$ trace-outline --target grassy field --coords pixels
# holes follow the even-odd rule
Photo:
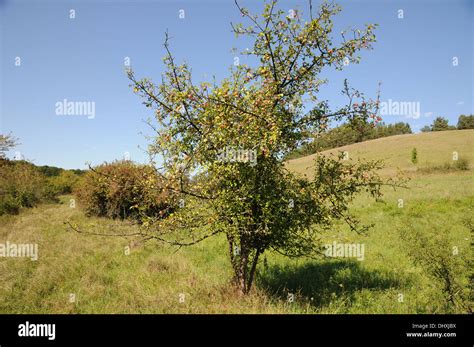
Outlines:
[[[398,169],[408,171],[413,171],[417,168],[425,168],[441,166],[447,163],[453,163],[453,152],[457,152],[459,159],[465,159],[469,161],[471,168],[474,163],[474,130],[471,129],[467,130],[458,130],[438,132],[430,132],[415,134],[399,135],[367,141],[351,145],[343,146],[336,149],[325,151],[324,154],[337,154],[342,151],[346,151],[350,159],[384,160],[386,164],[386,168],[383,172],[389,175],[395,174]],[[289,167],[296,172],[311,176],[311,167],[313,163],[315,155],[312,155],[288,161]],[[418,162],[415,166],[411,161],[411,153],[413,148],[417,148]]]
[[[349,152],[351,158],[385,159],[389,168],[386,173],[391,174],[397,167],[406,171],[410,178],[408,189],[386,190],[383,200],[376,202],[364,196],[358,197],[353,205],[354,214],[367,223],[376,224],[366,235],[353,234],[342,226],[321,236],[323,242],[359,242],[365,245],[365,261],[350,259],[331,260],[323,259],[291,260],[269,252],[259,266],[256,287],[248,297],[239,297],[230,285],[231,271],[227,257],[225,240],[219,237],[188,248],[176,249],[153,242],[142,243],[132,238],[114,238],[78,234],[70,231],[64,222],[71,219],[83,228],[93,228],[104,231],[134,229],[125,223],[98,218],[86,218],[80,208],[69,207],[70,196],[63,196],[61,204],[42,205],[36,208],[22,211],[19,216],[1,217],[0,222],[0,242],[38,243],[40,259],[0,258],[0,313],[432,313],[465,312],[459,308],[446,305],[439,281],[409,257],[406,243],[400,239],[400,232],[429,232],[444,236],[464,255],[473,251],[470,247],[471,235],[465,221],[473,215],[474,185],[472,170],[439,170],[417,171],[410,160],[413,146],[418,150],[418,167],[440,166],[452,159],[452,152],[457,151],[460,157],[474,162],[474,130],[396,136],[340,148]],[[306,157],[290,161],[289,166],[299,173],[307,173],[313,158]],[[468,286],[467,272],[458,279],[464,287]],[[75,302],[70,302],[71,294],[75,294]],[[403,208],[399,207],[399,199],[403,199]],[[126,247],[130,247],[130,254],[126,254]]]

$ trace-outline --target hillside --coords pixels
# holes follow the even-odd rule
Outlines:
[[[377,139],[345,146],[322,152],[324,154],[337,154],[338,152],[347,151],[350,159],[384,160],[387,168],[385,173],[395,173],[397,168],[402,170],[413,171],[417,168],[423,168],[435,166],[440,166],[446,163],[452,163],[453,152],[457,151],[459,159],[467,159],[472,168],[474,161],[474,129],[468,130],[458,130],[438,132],[431,132],[416,134],[399,135]],[[288,161],[289,168],[299,173],[309,175],[315,158],[316,154]],[[418,164],[415,166],[411,161],[411,153],[414,147],[417,149],[418,157]]]

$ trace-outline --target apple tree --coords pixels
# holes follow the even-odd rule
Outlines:
[[[354,162],[341,157],[317,156],[314,173],[309,177],[298,175],[288,170],[282,157],[326,129],[330,120],[345,120],[355,125],[376,120],[378,109],[378,98],[371,100],[345,83],[342,90],[348,101],[342,108],[330,109],[328,101],[318,99],[319,90],[327,82],[319,76],[325,68],[343,69],[346,64],[359,62],[358,51],[373,48],[375,24],[343,32],[337,41],[333,37],[333,17],[342,9],[333,3],[324,3],[314,10],[310,0],[307,19],[297,10],[282,10],[276,0],[265,4],[262,14],[255,15],[235,2],[246,23],[230,25],[235,35],[253,38],[253,47],[241,53],[251,55],[255,64],[232,66],[228,77],[221,81],[194,83],[191,68],[186,64],[177,62],[171,51],[168,33],[165,40],[164,71],[158,84],[147,78],[137,78],[134,71],[129,70],[128,75],[134,91],[153,112],[154,116],[150,123],[155,133],[148,148],[159,175],[166,179],[165,187],[180,201],[180,207],[164,220],[145,215],[143,224],[149,236],[178,246],[192,245],[214,235],[223,234],[227,240],[230,263],[234,271],[234,281],[242,294],[250,292],[258,262],[264,252],[273,251],[292,257],[311,256],[322,253],[318,237],[321,231],[330,229],[335,221],[342,220],[359,233],[366,229],[350,213],[349,204],[357,193],[365,191],[378,198],[382,184],[393,184],[381,179],[376,172],[381,166],[381,162]]]

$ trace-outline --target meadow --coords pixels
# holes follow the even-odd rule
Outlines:
[[[64,223],[71,220],[83,229],[133,231],[135,227],[127,222],[85,216],[79,205],[71,206],[72,195],[62,195],[59,203],[42,204],[34,208],[22,210],[18,216],[0,216],[0,242],[38,243],[40,258],[36,261],[24,258],[0,258],[0,313],[329,313],[466,313],[466,308],[447,304],[441,281],[413,258],[413,244],[401,237],[404,233],[426,235],[427,239],[442,237],[450,248],[456,247],[459,259],[472,259],[472,208],[474,201],[474,178],[471,170],[474,159],[474,130],[461,130],[394,136],[351,145],[327,152],[347,151],[351,159],[384,159],[387,167],[382,174],[392,176],[399,170],[409,179],[406,188],[385,189],[383,198],[377,202],[366,196],[359,196],[353,203],[353,213],[364,222],[375,224],[366,234],[360,235],[349,231],[343,225],[320,236],[322,244],[334,242],[362,243],[366,246],[364,260],[319,258],[291,260],[275,253],[265,253],[258,267],[256,286],[248,296],[238,295],[231,284],[232,271],[230,266],[224,237],[212,238],[193,246],[178,249],[153,241],[143,242],[134,238],[93,236],[75,233]],[[288,161],[289,168],[301,174],[311,175],[312,156]],[[466,266],[456,279],[466,292],[469,287],[469,274]],[[452,159],[453,151],[469,163],[467,169],[456,169]],[[412,148],[417,148],[418,164],[413,164],[410,158]]]

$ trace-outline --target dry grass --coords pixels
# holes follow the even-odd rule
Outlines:
[[[379,160],[384,160],[387,167],[384,171],[385,174],[392,175],[397,172],[397,169],[412,172],[419,168],[427,168],[435,166],[442,166],[447,163],[449,164],[453,162],[453,152],[458,152],[458,159],[467,159],[471,166],[474,164],[474,129],[469,130],[458,130],[438,132],[430,132],[417,134],[397,135],[345,146],[322,152],[324,154],[337,154],[340,152],[347,151],[350,159]],[[314,164],[315,154],[308,156],[288,161],[288,167],[298,173],[311,176],[311,169]],[[416,147],[418,154],[418,162],[415,166],[411,161],[411,151]]]

